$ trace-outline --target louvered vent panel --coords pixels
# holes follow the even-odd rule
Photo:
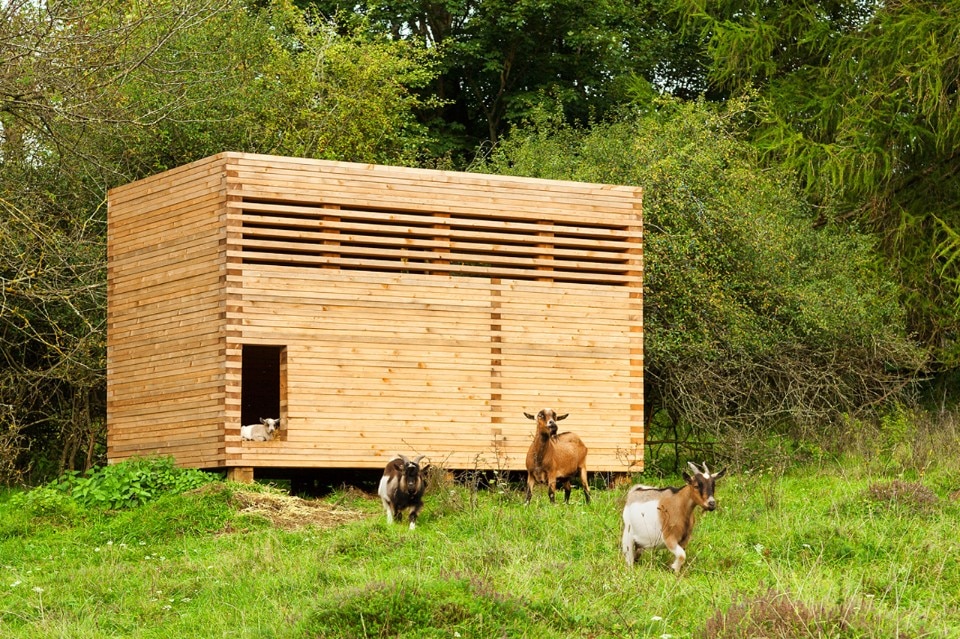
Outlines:
[[[381,272],[388,271],[421,274],[438,274],[547,281],[624,285],[641,280],[630,249],[639,247],[639,231],[615,225],[519,221],[515,218],[464,214],[307,204],[245,198],[239,206],[242,211],[242,262],[248,264]]]

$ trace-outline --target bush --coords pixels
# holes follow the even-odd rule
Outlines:
[[[156,499],[164,494],[171,493],[175,494],[196,488],[215,480],[217,476],[193,469],[176,468],[172,457],[152,457],[128,460],[115,465],[98,468],[85,475],[71,471],[42,487],[14,498],[41,514],[52,505],[62,509],[64,501],[71,501],[77,505],[88,508],[119,509],[135,507]]]
[[[721,108],[664,99],[623,114],[618,120],[579,130],[549,116],[515,133],[488,158],[483,170],[534,177],[638,185],[644,188],[644,344],[645,404],[655,439],[722,444],[731,431],[748,440],[765,441],[772,435],[803,436],[829,428],[845,413],[852,414],[898,396],[922,364],[924,353],[908,338],[896,283],[881,269],[873,241],[865,234],[820,224],[786,175],[763,167],[752,148],[735,135],[744,104]],[[750,453],[750,449],[720,450],[715,453],[732,458]],[[678,455],[687,459],[695,448]]]

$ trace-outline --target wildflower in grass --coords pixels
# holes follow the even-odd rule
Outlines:
[[[659,616],[653,616],[651,619],[651,621],[657,622],[658,621],[663,621],[663,618]]]
[[[44,590],[42,587],[36,586],[32,588],[33,591],[39,594],[41,594],[45,591]]]
[[[10,588],[14,588],[18,586],[22,583],[20,580],[18,580],[10,584]]]

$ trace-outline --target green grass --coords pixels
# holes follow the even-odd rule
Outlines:
[[[56,499],[28,509],[11,492],[0,496],[0,636],[21,637],[667,637],[960,637],[960,506],[947,495],[953,477],[906,479],[872,475],[859,464],[800,468],[784,476],[730,475],[718,484],[719,511],[700,514],[683,573],[678,578],[668,569],[673,557],[663,550],[645,554],[631,571],[618,554],[622,489],[595,489],[589,507],[576,489],[569,505],[550,505],[541,489],[527,508],[520,488],[473,493],[461,485],[432,486],[415,532],[402,525],[387,526],[378,500],[343,491],[324,501],[368,515],[331,528],[309,526],[284,530],[260,515],[239,512],[235,485],[172,495],[117,512],[78,507]]]

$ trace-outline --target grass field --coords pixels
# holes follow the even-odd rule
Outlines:
[[[181,494],[168,494],[132,509],[108,510],[78,507],[70,499],[48,496],[28,500],[12,491],[0,497],[0,637],[72,637],[706,637],[960,637],[960,507],[954,494],[959,479],[949,473],[906,476],[877,471],[855,461],[807,465],[783,474],[730,474],[717,484],[718,511],[699,515],[685,568],[678,578],[668,569],[673,556],[662,550],[647,554],[629,571],[618,552],[623,489],[595,487],[593,503],[587,506],[576,489],[569,505],[550,505],[542,489],[526,508],[519,485],[475,491],[464,485],[434,481],[415,532],[402,525],[387,526],[378,499],[355,489],[341,489],[321,500],[299,500],[269,489],[254,490],[220,482]]]

